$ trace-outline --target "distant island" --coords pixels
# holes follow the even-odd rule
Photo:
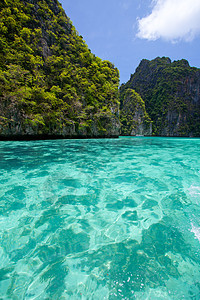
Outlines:
[[[102,60],[91,53],[83,38],[79,35],[57,0],[48,1],[20,0],[7,1],[3,0],[0,4],[1,13],[0,34],[0,139],[32,139],[55,138],[91,138],[116,137],[120,135],[173,136],[200,136],[200,70],[196,68],[191,68],[186,60],[173,61],[165,57],[152,60],[142,60],[135,73],[131,75],[130,80],[119,88],[119,72],[111,62]]]
[[[185,137],[194,136],[200,136],[200,69],[189,66],[189,63],[184,59],[172,62],[168,57],[159,57],[151,61],[143,59],[133,75],[127,83],[122,85],[120,89],[121,109],[122,134],[127,135],[137,134],[161,136],[181,136]],[[135,111],[132,107],[131,93],[139,94],[137,104],[135,104]]]

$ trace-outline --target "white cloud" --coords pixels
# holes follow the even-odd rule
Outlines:
[[[151,14],[143,18],[138,20],[138,30],[137,37],[150,40],[156,40],[160,38],[174,42],[181,40],[190,41],[194,39],[194,37],[200,33],[200,0],[152,0],[153,8]]]

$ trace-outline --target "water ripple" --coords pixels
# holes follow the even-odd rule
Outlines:
[[[5,299],[114,299],[199,299],[200,291],[199,279],[200,275],[200,252],[199,248],[200,216],[200,169],[198,163],[200,155],[200,139],[141,138],[119,138],[121,139],[36,141],[24,142],[1,142],[0,149],[0,298]]]

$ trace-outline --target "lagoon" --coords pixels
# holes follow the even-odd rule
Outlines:
[[[200,139],[143,137],[121,137],[117,139],[106,139],[0,142],[0,299],[95,299],[153,299],[200,299]]]

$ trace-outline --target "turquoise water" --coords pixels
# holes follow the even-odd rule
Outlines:
[[[152,138],[120,138],[114,139],[36,141],[22,142],[0,142],[0,299],[95,299],[174,299],[200,299],[200,139]]]

